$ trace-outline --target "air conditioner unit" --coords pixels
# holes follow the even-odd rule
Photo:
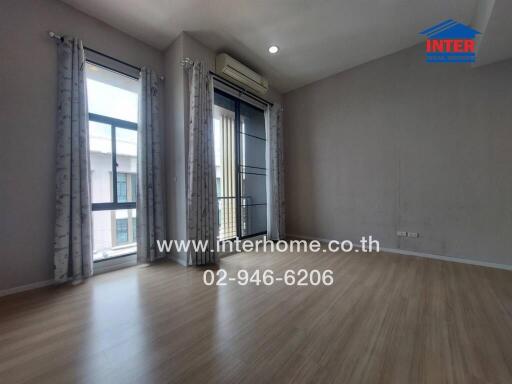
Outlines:
[[[216,56],[216,72],[221,76],[236,83],[244,88],[249,89],[261,94],[265,94],[268,90],[268,81],[263,77],[230,56],[224,53],[223,53]]]

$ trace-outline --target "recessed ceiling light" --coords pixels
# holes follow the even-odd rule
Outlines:
[[[275,45],[273,45],[269,47],[268,50],[271,54],[275,54],[279,51],[279,47]]]

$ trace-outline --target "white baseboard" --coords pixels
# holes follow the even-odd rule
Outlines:
[[[45,287],[53,284],[54,280],[45,280],[47,281],[42,281],[16,287],[0,290],[0,297],[22,292],[39,288]]]
[[[473,265],[492,268],[512,271],[512,265],[487,262],[466,258],[455,257],[438,255],[401,249],[390,248],[380,247],[380,251],[383,252],[412,256],[420,257],[444,261],[460,263]],[[333,240],[329,239],[321,238],[302,235],[291,234],[287,234],[287,238],[294,238],[308,240],[317,240],[322,243],[327,243]],[[353,242],[354,246],[360,248],[357,242]]]

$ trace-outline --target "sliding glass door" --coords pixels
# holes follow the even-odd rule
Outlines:
[[[262,233],[266,233],[267,228],[266,205],[267,201],[266,196],[266,146],[265,123],[264,111],[263,111],[244,102],[240,101],[240,111],[239,154],[240,204],[241,209],[240,213],[241,219],[240,236],[244,237],[257,235]]]
[[[215,93],[214,118],[214,130],[218,205],[219,209],[219,238],[223,240],[232,239],[236,237],[244,238],[266,233],[266,143],[264,111],[217,89]]]

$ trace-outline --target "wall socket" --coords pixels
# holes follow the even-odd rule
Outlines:
[[[397,236],[400,237],[404,237],[417,238],[419,237],[419,233],[415,232],[399,231],[397,231]]]

